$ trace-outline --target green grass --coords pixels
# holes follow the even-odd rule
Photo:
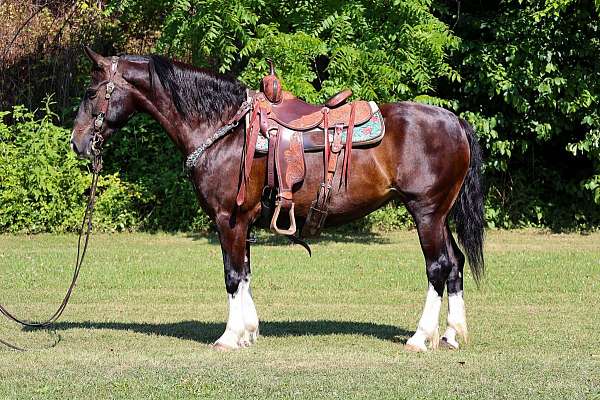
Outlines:
[[[401,345],[412,333],[421,311],[427,286],[422,257],[414,231],[378,236],[334,236],[313,246],[314,256],[310,260],[300,247],[292,247],[271,241],[253,247],[253,290],[261,322],[261,338],[253,348],[229,353],[214,352],[208,345],[222,333],[227,312],[219,245],[212,239],[157,234],[95,235],[75,293],[55,332],[25,331],[6,321],[0,322],[0,337],[36,349],[23,354],[0,348],[0,398],[233,398],[390,398],[496,399],[509,398],[600,399],[600,235],[552,235],[534,232],[489,232],[486,249],[488,275],[480,291],[475,288],[470,274],[466,274],[466,301],[471,343],[456,352],[441,350],[424,354],[405,353]],[[68,282],[74,257],[75,236],[0,236],[0,301],[22,315],[42,318],[54,310]]]

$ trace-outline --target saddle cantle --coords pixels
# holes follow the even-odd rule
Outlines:
[[[245,186],[250,173],[255,152],[267,153],[267,183],[263,191],[262,208],[263,215],[270,214],[270,203],[274,198],[275,208],[272,214],[270,226],[275,232],[286,235],[294,235],[297,229],[294,213],[293,193],[303,182],[305,174],[304,153],[308,151],[324,151],[324,161],[323,182],[312,204],[301,233],[305,237],[318,235],[324,224],[330,199],[333,189],[333,180],[337,166],[339,156],[344,148],[341,184],[343,180],[346,184],[350,165],[352,147],[375,144],[381,140],[385,130],[382,116],[375,103],[364,101],[345,102],[353,93],[349,90],[345,90],[335,95],[323,105],[314,105],[306,102],[283,90],[280,82],[275,73],[273,64],[269,59],[270,73],[261,81],[261,90],[251,95],[252,113],[246,116],[246,140],[243,177],[238,193],[237,204],[242,205],[245,198]],[[281,208],[287,211],[290,223],[288,229],[282,229],[278,225]]]

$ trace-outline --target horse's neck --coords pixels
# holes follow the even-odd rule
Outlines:
[[[196,118],[188,120],[179,114],[171,97],[162,90],[155,93],[142,93],[142,97],[140,107],[140,111],[147,113],[157,121],[164,129],[183,155],[187,156],[203,143],[210,134],[212,124],[199,120]]]

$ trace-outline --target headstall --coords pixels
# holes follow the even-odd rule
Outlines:
[[[117,70],[119,58],[118,56],[111,57],[110,77],[106,84],[106,89],[103,101],[100,107],[100,111],[94,120],[92,142],[91,147],[92,157],[92,170],[95,172],[99,172],[102,168],[101,150],[104,139],[101,133],[104,126],[105,118],[109,108],[110,100],[115,88],[114,80],[117,73]]]

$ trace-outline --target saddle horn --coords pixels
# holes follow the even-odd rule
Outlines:
[[[275,75],[275,69],[274,64],[272,59],[268,58],[266,60],[270,67],[270,70],[269,75]]]
[[[280,82],[275,73],[275,69],[273,61],[270,59],[266,60],[270,67],[270,74],[264,77],[261,83],[261,90],[265,95],[268,100],[273,103],[280,103],[282,99],[283,94]]]

